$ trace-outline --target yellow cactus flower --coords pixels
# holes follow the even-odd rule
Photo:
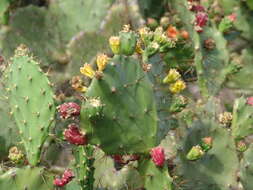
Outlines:
[[[102,72],[105,68],[108,62],[109,58],[107,55],[103,54],[99,54],[97,57],[96,62],[98,68],[99,69],[97,70]]]
[[[180,78],[181,76],[179,72],[175,69],[170,69],[168,75],[163,79],[163,83],[170,83],[174,82]]]
[[[95,72],[90,64],[85,63],[83,67],[80,68],[80,72],[84,75],[90,78],[93,78],[95,76]]]
[[[120,48],[120,38],[117,36],[111,36],[109,40],[110,47],[113,53],[115,54],[119,54]]]
[[[181,80],[177,80],[175,83],[171,84],[169,88],[172,93],[178,93],[185,89],[186,87],[186,86],[185,82]]]
[[[143,50],[141,46],[141,42],[139,39],[136,44],[136,50],[135,48],[136,53],[141,54],[143,53]]]

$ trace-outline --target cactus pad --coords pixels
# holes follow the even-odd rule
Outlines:
[[[20,135],[24,144],[29,162],[30,164],[35,165],[39,162],[40,154],[41,147],[47,137],[49,132],[49,128],[54,121],[55,107],[53,97],[53,93],[49,82],[46,76],[39,67],[37,62],[32,59],[32,58],[25,54],[25,49],[20,50],[20,46],[16,51],[16,55],[12,58],[12,62],[9,67],[6,76],[8,81],[7,85],[7,89],[9,98],[9,102],[16,122],[18,126]]]
[[[90,143],[97,144],[108,154],[141,153],[147,152],[151,147],[155,146],[157,129],[156,109],[151,84],[136,59],[129,57],[115,56],[107,66],[100,80],[94,78],[86,94],[87,98],[94,98],[99,100],[103,106],[100,113],[94,116],[85,114],[86,104],[82,105],[81,118],[81,126],[86,131]]]

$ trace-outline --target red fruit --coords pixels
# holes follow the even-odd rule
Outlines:
[[[205,26],[208,20],[208,15],[206,13],[202,12],[198,12],[196,15],[196,21],[195,19],[196,25],[196,26],[203,27]]]
[[[55,186],[62,187],[65,185],[62,181],[61,179],[57,178],[53,180],[55,181],[53,182]]]
[[[65,180],[70,181],[74,176],[73,172],[69,169],[67,170],[65,170],[62,176],[62,179],[67,179]]]
[[[234,13],[233,13],[230,15],[226,17],[232,22],[235,22],[237,18],[237,15]]]
[[[60,116],[62,119],[66,119],[72,117],[81,115],[80,114],[80,106],[77,104],[73,102],[67,102],[69,103],[65,103],[57,107],[59,114],[60,112]]]
[[[253,106],[253,97],[248,97],[247,100],[247,104],[248,104],[252,106]]]
[[[156,165],[160,167],[162,167],[164,164],[165,160],[165,156],[164,149],[161,147],[156,147],[151,150],[151,155],[152,159],[155,164]]]
[[[54,185],[59,187],[63,187],[64,186],[71,181],[74,176],[73,172],[69,169],[67,170],[65,170],[62,176],[62,178],[58,178],[54,179]]]
[[[75,124],[73,123],[68,125],[68,130],[67,128],[64,132],[64,136],[67,141],[72,144],[79,145],[86,145],[87,143],[87,139],[85,135],[80,132],[78,126]]]

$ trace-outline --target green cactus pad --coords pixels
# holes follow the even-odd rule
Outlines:
[[[157,189],[166,190],[172,190],[172,179],[169,174],[168,171],[168,169],[166,165],[162,168],[158,167],[150,160],[145,160],[141,162],[140,161],[138,168],[138,170],[143,178],[144,178],[144,186],[146,190],[159,190]]]
[[[179,162],[177,166],[178,175],[183,177],[187,183],[181,185],[183,190],[190,190],[195,189],[200,190],[207,189],[218,190],[223,190],[237,186],[236,177],[236,173],[239,165],[239,161],[237,157],[236,148],[232,137],[228,131],[220,126],[210,121],[198,121],[193,124],[188,133],[186,137],[183,145],[183,149],[179,151],[181,162]],[[199,160],[193,161],[187,160],[186,157],[187,154],[192,147],[200,143],[202,138],[210,135],[213,139],[213,147],[207,152]]]
[[[253,113],[253,106],[248,104],[247,103],[245,98],[243,97],[240,98],[235,100],[233,111],[233,118],[231,127],[232,129],[232,135],[236,138],[242,138],[253,134],[253,127],[252,129],[253,121],[252,115]]]
[[[36,167],[34,168],[29,167],[25,167],[23,168],[13,168],[9,170],[1,175],[0,176],[0,189],[19,190],[19,189],[30,190],[51,190],[54,188],[53,185],[53,175],[52,175],[45,171],[45,169]]]
[[[17,125],[18,126],[20,135],[25,147],[27,155],[28,160],[31,165],[35,165],[39,162],[41,147],[47,137],[49,132],[49,128],[54,121],[55,107],[53,97],[53,93],[49,82],[45,74],[41,71],[39,66],[37,62],[27,55],[24,54],[26,50],[16,50],[16,55],[12,58],[12,62],[10,65],[6,74],[8,82],[7,89],[9,98],[9,102]]]
[[[157,136],[157,143],[161,143],[160,142],[167,134],[170,129],[176,128],[177,124],[177,121],[173,118],[171,117],[170,108],[170,107],[172,103],[172,95],[169,91],[169,86],[161,83],[166,75],[166,71],[167,69],[166,65],[161,59],[160,55],[156,53],[156,55],[150,58],[148,63],[152,65],[151,70],[147,73],[149,78],[153,85],[153,91],[155,96],[155,100],[157,109],[158,119],[159,117],[158,124],[159,126]]]
[[[138,61],[134,58],[121,56],[115,56],[106,67],[101,80],[94,78],[86,94],[85,95],[89,98],[99,98],[104,107],[100,118],[93,120],[91,116],[85,114],[86,104],[83,104],[81,114],[81,126],[86,132],[90,143],[97,144],[108,154],[144,153],[149,151],[151,147],[154,147],[156,142],[157,124],[156,109],[151,84],[142,69]]]
[[[19,8],[12,16],[10,20],[9,27],[3,34],[1,44],[1,48],[3,51],[3,55],[8,58],[12,56],[14,51],[19,44],[24,44],[30,47],[32,52],[35,56],[39,56],[42,61],[44,65],[48,65],[50,63],[55,59],[53,54],[60,54],[64,53],[63,49],[60,44],[60,39],[57,32],[53,30],[54,26],[48,17],[46,8],[41,8],[34,6],[28,6],[23,8]],[[50,30],[47,29],[50,28]]]
[[[74,151],[75,163],[75,171],[76,177],[77,177],[80,184],[83,189],[81,190],[89,190],[93,189],[94,177],[94,169],[95,169],[93,165],[95,159],[94,156],[94,147],[91,145],[86,145],[85,147],[81,146],[77,147]]]
[[[10,0],[2,0],[0,4],[0,24],[5,24],[6,22],[6,17],[5,19],[6,15],[6,11],[8,10],[10,4]]]
[[[123,167],[122,169],[118,170],[115,169],[113,159],[110,157],[105,155],[102,150],[98,149],[96,149],[94,156],[95,156],[95,160],[94,164],[95,170],[95,187],[100,189],[121,190],[138,189],[142,187],[143,187],[143,182],[142,178],[139,173],[136,169],[136,162],[131,162]]]
[[[10,112],[10,108],[8,102],[9,101],[4,99],[8,96],[6,96],[6,92],[5,91],[4,86],[5,85],[0,84],[0,147],[1,145],[0,154],[0,159],[3,159],[8,157],[8,153],[9,149],[13,146],[18,146],[20,141],[20,138],[18,133],[18,129],[16,125],[13,116],[8,112]],[[4,84],[5,82],[4,78],[2,76],[1,80],[3,83]]]
[[[92,32],[98,31],[99,28],[110,6],[114,0],[77,0],[73,1],[65,0],[54,0],[50,5],[49,9],[53,19],[56,21],[56,24],[59,29],[59,32],[63,35],[61,35],[63,42],[67,42],[75,35],[81,31]]]
[[[253,168],[252,164],[253,160],[253,145],[252,143],[246,152],[245,151],[241,162],[240,173],[239,175],[240,179],[240,180],[245,190],[248,190],[253,189],[253,183],[252,185],[253,175]]]

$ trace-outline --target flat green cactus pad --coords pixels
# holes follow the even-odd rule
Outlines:
[[[13,168],[8,171],[0,176],[0,189],[19,190],[23,189],[26,190],[53,190],[53,176],[48,173],[42,168],[37,168],[25,167],[23,168]]]
[[[90,99],[94,98],[101,102],[102,108],[101,113],[97,113],[97,115],[88,115],[85,110],[89,109],[84,102],[81,113],[81,125],[88,135],[89,143],[98,144],[107,154],[142,153],[148,152],[151,147],[155,146],[156,142],[157,124],[156,108],[155,105],[153,92],[149,81],[146,75],[143,71],[138,61],[134,58],[121,56],[117,56],[110,61],[104,72],[101,80],[94,78],[86,94],[87,98]]]
[[[187,136],[184,142],[183,149],[179,153],[181,161],[178,165],[179,176],[182,176],[185,181],[182,185],[182,189],[185,190],[197,189],[198,190],[208,189],[213,190],[224,190],[230,187],[236,187],[237,184],[236,179],[236,173],[239,165],[239,161],[237,157],[236,148],[232,137],[228,131],[220,126],[212,122],[208,121],[199,121],[194,123],[192,127],[189,131]],[[202,138],[208,136],[213,137],[213,145],[211,149],[207,152],[199,159],[195,161],[191,161],[186,159],[186,155],[193,146],[200,144]]]
[[[39,162],[40,154],[41,147],[47,137],[49,132],[49,128],[54,121],[55,108],[53,96],[53,92],[51,88],[50,83],[47,78],[45,74],[41,71],[38,64],[32,58],[27,55],[21,55],[23,52],[23,50],[19,51],[16,51],[16,55],[14,56],[6,74],[8,82],[7,84],[7,88],[9,99],[10,106],[16,122],[19,129],[20,134],[25,147],[28,159],[30,164],[35,165]]]
[[[244,97],[238,98],[240,99],[235,100],[233,111],[233,117],[232,124],[231,129],[232,127],[232,133],[235,138],[242,138],[253,134],[253,127],[252,129],[253,121],[252,115],[253,113],[253,106],[248,104],[247,103],[245,98]]]

